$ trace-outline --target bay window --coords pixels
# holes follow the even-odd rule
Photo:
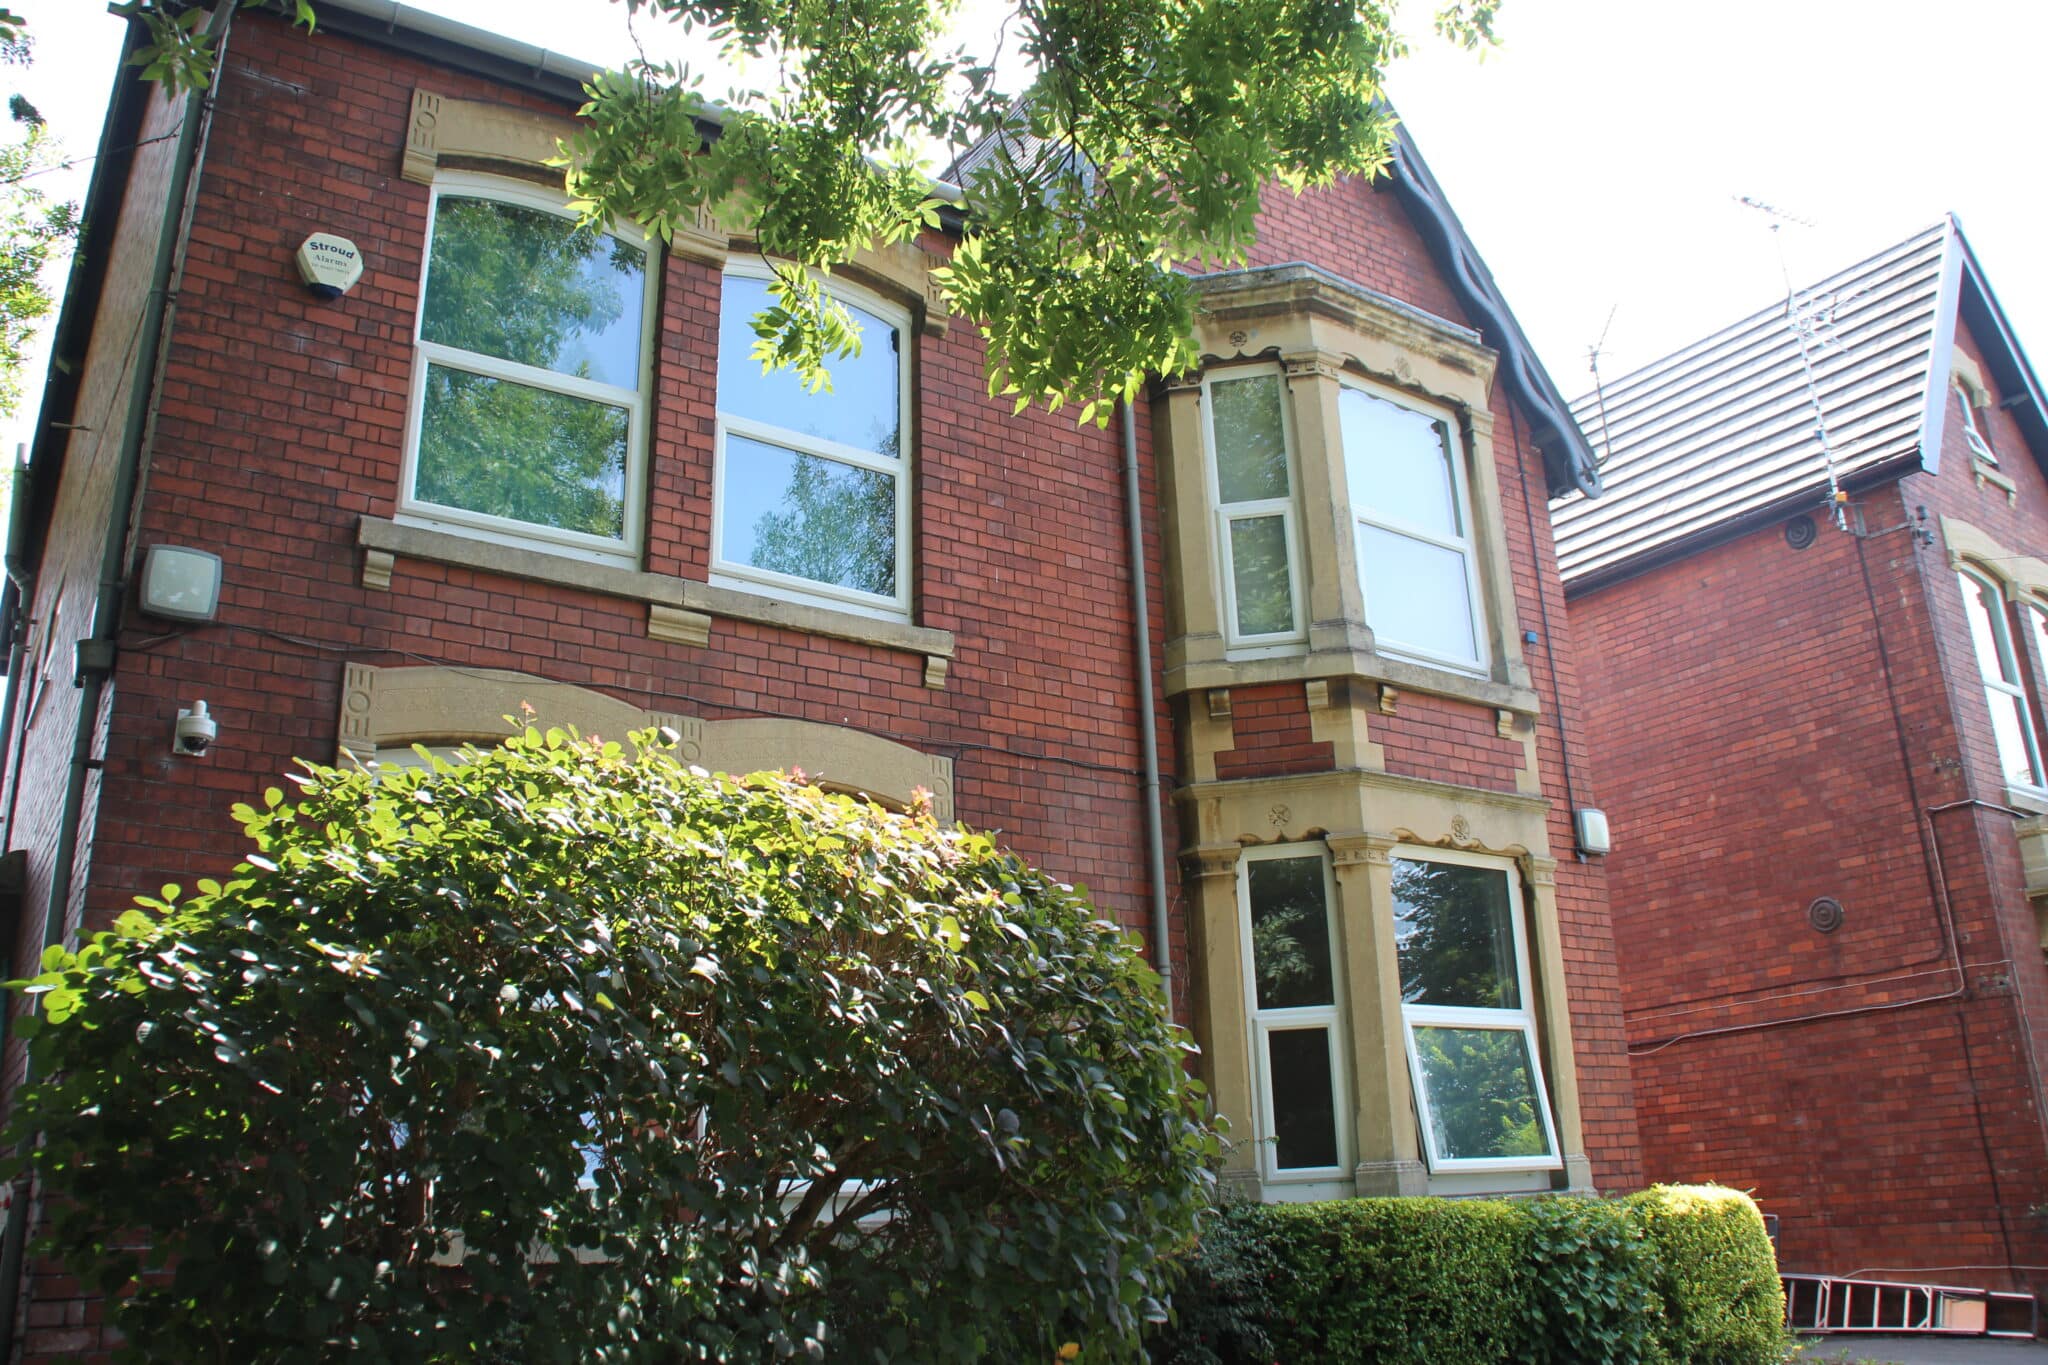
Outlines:
[[[605,232],[579,225],[560,196],[519,184],[480,177],[446,177],[436,183],[430,206],[427,261],[421,286],[401,511],[404,519],[506,538],[599,560],[637,562],[646,439],[651,282],[646,239],[628,228]]]
[[[1344,1055],[1337,973],[1333,968],[1332,896],[1325,856],[1298,844],[1246,850],[1239,879],[1241,932],[1251,976],[1246,986],[1258,1099],[1258,1135],[1262,1140],[1261,1168],[1268,1181],[1333,1180],[1350,1173],[1345,1150]]]
[[[1299,554],[1287,404],[1280,374],[1275,370],[1246,374],[1230,372],[1205,381],[1206,443],[1223,583],[1224,620],[1230,644],[1250,647],[1297,642],[1302,638],[1299,610]]]
[[[1465,671],[1486,672],[1487,656],[1468,489],[1459,447],[1449,419],[1346,381],[1339,397],[1340,431],[1366,621],[1379,651]]]
[[[830,388],[810,393],[791,369],[765,370],[752,353],[756,338],[751,319],[772,305],[769,270],[733,265],[724,277],[720,314],[713,562],[713,581],[875,616],[907,620],[910,609],[908,394],[910,378],[904,347],[908,316],[835,280],[827,284],[861,329],[860,355],[832,359]]]
[[[1520,889],[1510,865],[1435,849],[1408,855],[1398,849],[1393,860],[1393,902],[1405,1041],[1430,1171],[1555,1169],[1561,1165],[1539,1060]]]

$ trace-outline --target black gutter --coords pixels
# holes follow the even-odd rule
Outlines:
[[[1412,217],[1460,303],[1469,311],[1487,344],[1500,354],[1500,376],[1530,419],[1530,435],[1543,457],[1549,494],[1554,498],[1575,489],[1595,499],[1603,492],[1597,457],[1507,305],[1491,275],[1406,130],[1397,126],[1395,153],[1392,164],[1392,188]]]

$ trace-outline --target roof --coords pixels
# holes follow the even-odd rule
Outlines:
[[[1951,348],[1959,306],[1990,352],[2004,391],[2033,393],[2035,402],[2023,421],[2040,453],[2038,388],[1952,216],[1873,257],[1796,292],[1793,307],[1778,303],[1577,400],[1573,410],[1601,453],[1605,495],[1596,503],[1568,495],[1552,505],[1560,570],[1570,590],[1596,586],[1745,528],[1759,518],[1825,505],[1831,470],[1816,430],[1814,398],[1818,397],[1837,483],[1851,487],[1909,469],[1938,470]],[[1794,315],[1805,324],[1812,393]]]

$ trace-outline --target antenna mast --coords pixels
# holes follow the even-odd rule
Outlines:
[[[1750,196],[1737,196],[1737,202],[1766,216],[1777,248],[1782,277],[1786,286],[1785,324],[1797,342],[1808,401],[1813,413],[1813,431],[1820,448],[1826,474],[1829,514],[1838,530],[1848,530],[1847,495],[1839,483],[1836,459],[1827,427],[1825,410],[1821,399],[1814,362],[1814,350],[1842,349],[1839,339],[1832,335],[1837,300],[1830,293],[1802,298],[1791,282],[1780,230],[1785,222],[1811,228],[1814,224]]]

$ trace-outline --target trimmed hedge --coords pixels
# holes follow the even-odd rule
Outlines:
[[[1763,1221],[1747,1195],[1716,1187],[1657,1187],[1619,1201],[1562,1197],[1527,1200],[1358,1199],[1317,1203],[1231,1206],[1212,1218],[1174,1296],[1174,1319],[1147,1338],[1151,1359],[1161,1365],[1267,1365],[1271,1362],[1414,1362],[1428,1365],[1776,1365],[1785,1357],[1784,1302]]]

